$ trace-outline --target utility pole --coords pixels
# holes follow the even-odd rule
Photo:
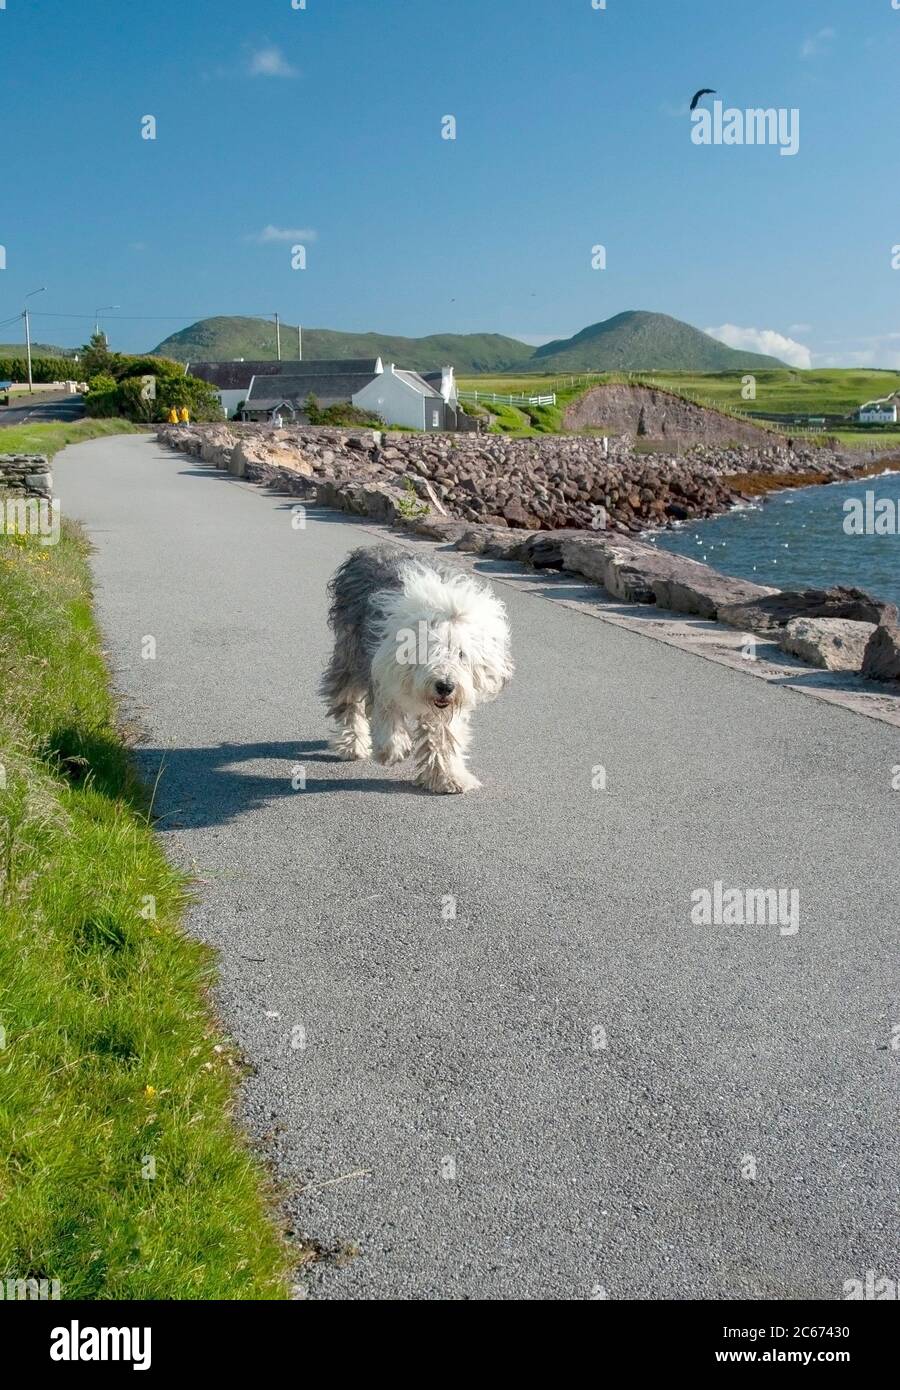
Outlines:
[[[276,348],[277,360],[281,361],[280,319],[279,321],[279,314],[276,312],[274,316],[276,336]]]
[[[298,360],[302,362],[302,327],[298,323]]]
[[[42,287],[25,295],[25,302],[23,314],[25,329],[27,364],[28,390],[29,394],[33,395],[32,360],[31,351],[30,324],[27,303],[27,299],[44,291],[46,287]]]
[[[27,370],[28,388],[29,394],[33,394],[32,364],[29,319],[28,311],[26,306],[23,314],[25,327],[26,348],[27,358]]]

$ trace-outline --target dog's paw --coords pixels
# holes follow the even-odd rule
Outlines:
[[[341,739],[332,743],[331,748],[338,758],[344,761],[363,761],[370,758],[372,751],[370,745],[358,739],[346,740]]]
[[[446,790],[449,794],[461,794],[477,790],[482,786],[481,782],[472,774],[468,772],[464,772],[456,774],[451,778]]]
[[[376,747],[374,753],[375,761],[384,766],[393,766],[403,761],[410,755],[412,747],[411,739],[407,735],[394,738],[382,746]]]
[[[475,776],[464,769],[447,775],[420,780],[420,784],[425,786],[431,791],[438,794],[453,795],[463,794],[479,789],[482,784]]]

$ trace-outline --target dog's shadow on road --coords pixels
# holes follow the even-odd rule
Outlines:
[[[331,792],[397,794],[428,796],[427,792],[409,780],[409,769],[399,768],[395,777],[386,777],[374,763],[351,764],[340,759],[323,739],[248,744],[228,743],[192,748],[136,747],[133,754],[144,783],[155,789],[152,817],[162,831],[227,824],[283,798],[305,798]],[[359,775],[356,769],[366,768],[367,775]]]

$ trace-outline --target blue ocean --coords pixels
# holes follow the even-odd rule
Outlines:
[[[700,522],[691,522],[649,538],[660,548],[695,558],[727,574],[780,588],[823,587],[838,583],[863,588],[876,597],[900,604],[900,472],[846,483],[819,486],[770,494],[765,501]],[[855,498],[864,512],[867,492],[882,506],[877,514],[898,519],[892,534],[872,534],[871,519],[874,502],[870,501],[868,534],[850,535],[845,530],[845,502]]]

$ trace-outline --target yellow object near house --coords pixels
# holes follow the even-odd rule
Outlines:
[[[188,408],[186,406],[182,406],[180,410],[180,419],[182,423],[189,423],[190,417]]]
[[[173,406],[170,410],[168,416],[168,422],[171,424],[178,424],[178,410]]]

